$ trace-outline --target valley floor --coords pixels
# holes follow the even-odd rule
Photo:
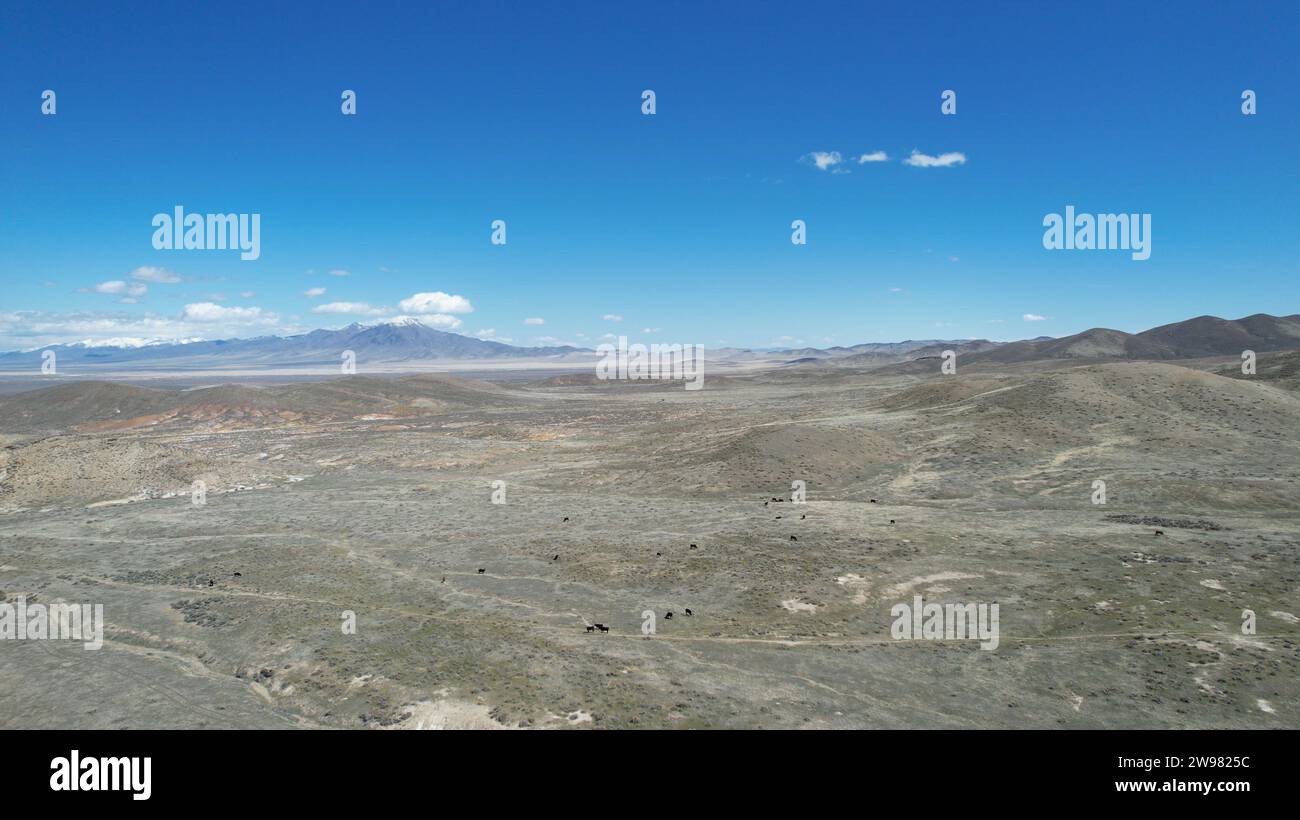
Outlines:
[[[822,372],[717,379],[697,394],[669,385],[531,383],[505,386],[453,379],[366,379],[295,388],[269,406],[235,390],[178,408],[128,389],[63,396],[58,431],[5,421],[0,471],[0,588],[6,601],[102,603],[107,624],[101,651],[70,641],[0,640],[0,726],[8,728],[451,728],[1300,727],[1300,396],[1284,384],[1234,379],[1174,364],[1118,363],[1082,367],[985,369],[955,376]],[[890,609],[919,595],[927,602],[999,605],[1001,639],[993,652],[970,640],[895,640]],[[39,417],[29,393],[0,405],[8,420]],[[806,482],[807,504],[790,502],[793,481]],[[191,504],[192,481],[204,482],[206,504]],[[1255,612],[1254,634],[1243,633],[1243,610]],[[655,613],[654,635],[641,633],[646,610]],[[1094,504],[1097,481],[1105,481],[1106,504]]]

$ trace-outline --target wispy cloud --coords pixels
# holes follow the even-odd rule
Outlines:
[[[368,316],[383,316],[393,312],[390,308],[373,306],[364,302],[332,302],[313,307],[311,312],[315,314],[334,314]]]
[[[623,316],[615,314],[606,314],[601,318],[605,321],[619,322],[623,321]]]
[[[839,151],[834,151],[828,152],[822,151],[815,151],[804,155],[800,160],[811,165],[822,171],[828,171],[839,165],[843,162],[843,158]]]
[[[1027,313],[1022,316],[1023,320],[1028,322],[1045,321],[1047,317],[1040,315],[1031,313]]]
[[[148,266],[141,266],[130,272],[131,278],[135,280],[163,284],[173,284],[181,281],[180,275],[163,268]]]
[[[863,164],[877,162],[883,162],[889,160],[886,152],[882,150],[872,152],[860,155],[857,159],[858,164]]]
[[[536,317],[526,318],[523,323],[526,325],[544,325],[545,323],[544,318]]]
[[[967,160],[965,154],[960,152],[949,152],[934,156],[924,154],[914,149],[909,157],[904,160],[904,164],[915,167],[949,167],[964,164]]]
[[[313,287],[303,292],[303,295],[309,298],[316,298],[322,296],[326,293],[326,288],[322,287]]]
[[[128,282],[121,280],[110,280],[97,285],[92,289],[97,293],[120,296],[125,303],[132,303],[147,293],[147,286],[137,282]]]
[[[275,324],[279,322],[278,314],[264,311],[259,307],[225,307],[212,302],[186,304],[182,314],[183,319],[195,322],[232,322],[244,324]]]

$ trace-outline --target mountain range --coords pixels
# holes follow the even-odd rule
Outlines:
[[[89,346],[81,343],[49,346],[38,349],[0,354],[0,366],[26,367],[39,366],[44,350],[55,351],[58,365],[98,365],[139,363],[154,366],[206,367],[211,366],[298,366],[338,364],[343,351],[352,351],[360,362],[395,362],[444,359],[463,360],[560,357],[583,350],[574,346],[520,347],[433,329],[414,319],[365,326],[355,323],[337,330],[320,329],[304,334],[286,337],[266,336],[254,338],[153,344],[142,346]]]
[[[1010,363],[1050,359],[1116,359],[1171,360],[1218,356],[1235,356],[1248,349],[1258,352],[1300,349],[1300,314],[1285,316],[1257,314],[1235,320],[1202,316],[1133,334],[1099,327],[1061,338],[1044,337],[1006,343],[986,340],[915,340],[830,347],[765,350],[730,348],[707,350],[710,359],[739,361],[778,360],[793,366],[879,366],[938,356],[946,349],[956,350],[964,363]],[[0,354],[0,368],[39,368],[44,350],[54,350],[59,365],[133,365],[156,368],[311,366],[339,363],[343,351],[353,351],[358,361],[393,363],[446,360],[457,361],[524,359],[580,359],[592,349],[572,346],[522,347],[433,329],[413,319],[366,326],[355,324],[336,330],[317,330],[296,336],[164,343],[134,347],[67,344]]]

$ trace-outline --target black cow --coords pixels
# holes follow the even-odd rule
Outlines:
[[[594,626],[602,632],[602,633],[606,633],[610,631],[609,627],[599,623]]]
[[[664,616],[665,620],[670,619],[674,616],[672,611],[668,611]]]
[[[586,631],[587,633],[591,633],[595,631],[595,626],[594,626],[588,625],[590,626],[586,626]]]
[[[692,616],[693,612],[690,608],[686,608],[684,611],[687,616]]]
[[[478,574],[485,574],[486,570],[483,568],[479,568],[477,571]]]
[[[690,545],[690,549],[697,549],[697,545],[693,543],[691,544]]]
[[[797,537],[793,535],[791,535],[790,538],[791,541],[797,541]]]
[[[1158,529],[1154,531],[1155,536],[1160,536],[1164,535],[1163,529],[1162,531]]]

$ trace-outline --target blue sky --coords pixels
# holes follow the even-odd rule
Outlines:
[[[1039,4],[969,4],[769,3],[433,3],[346,10],[339,4],[220,3],[180,12],[173,4],[133,4],[128,15],[105,4],[6,3],[0,17],[0,349],[86,339],[250,336],[336,326],[424,310],[433,325],[525,344],[567,342],[594,346],[604,333],[712,346],[821,345],[922,338],[1025,338],[1106,326],[1132,331],[1201,314],[1300,313],[1300,87],[1300,8],[1294,3],[1090,3],[1055,9]],[[1070,204],[1080,211],[1152,214],[1152,258],[1137,263],[1124,251],[1045,251],[1042,219]],[[178,205],[189,211],[261,214],[261,257],[252,262],[222,250],[155,251],[151,218]],[[940,168],[907,165],[910,155],[960,153],[966,161]],[[507,220],[507,245],[490,244],[492,219]],[[342,90],[357,91],[357,116],[341,115]],[[942,90],[957,91],[957,115],[940,114]],[[807,245],[790,243],[792,219],[808,223]],[[1241,114],[1242,89],[1256,91],[1258,114]],[[813,152],[840,152],[841,163],[819,170]],[[57,92],[57,114],[41,115],[42,90]],[[657,93],[655,116],[640,113],[644,88]],[[857,157],[880,150],[888,160],[858,164]],[[320,312],[345,302],[354,312]]]

